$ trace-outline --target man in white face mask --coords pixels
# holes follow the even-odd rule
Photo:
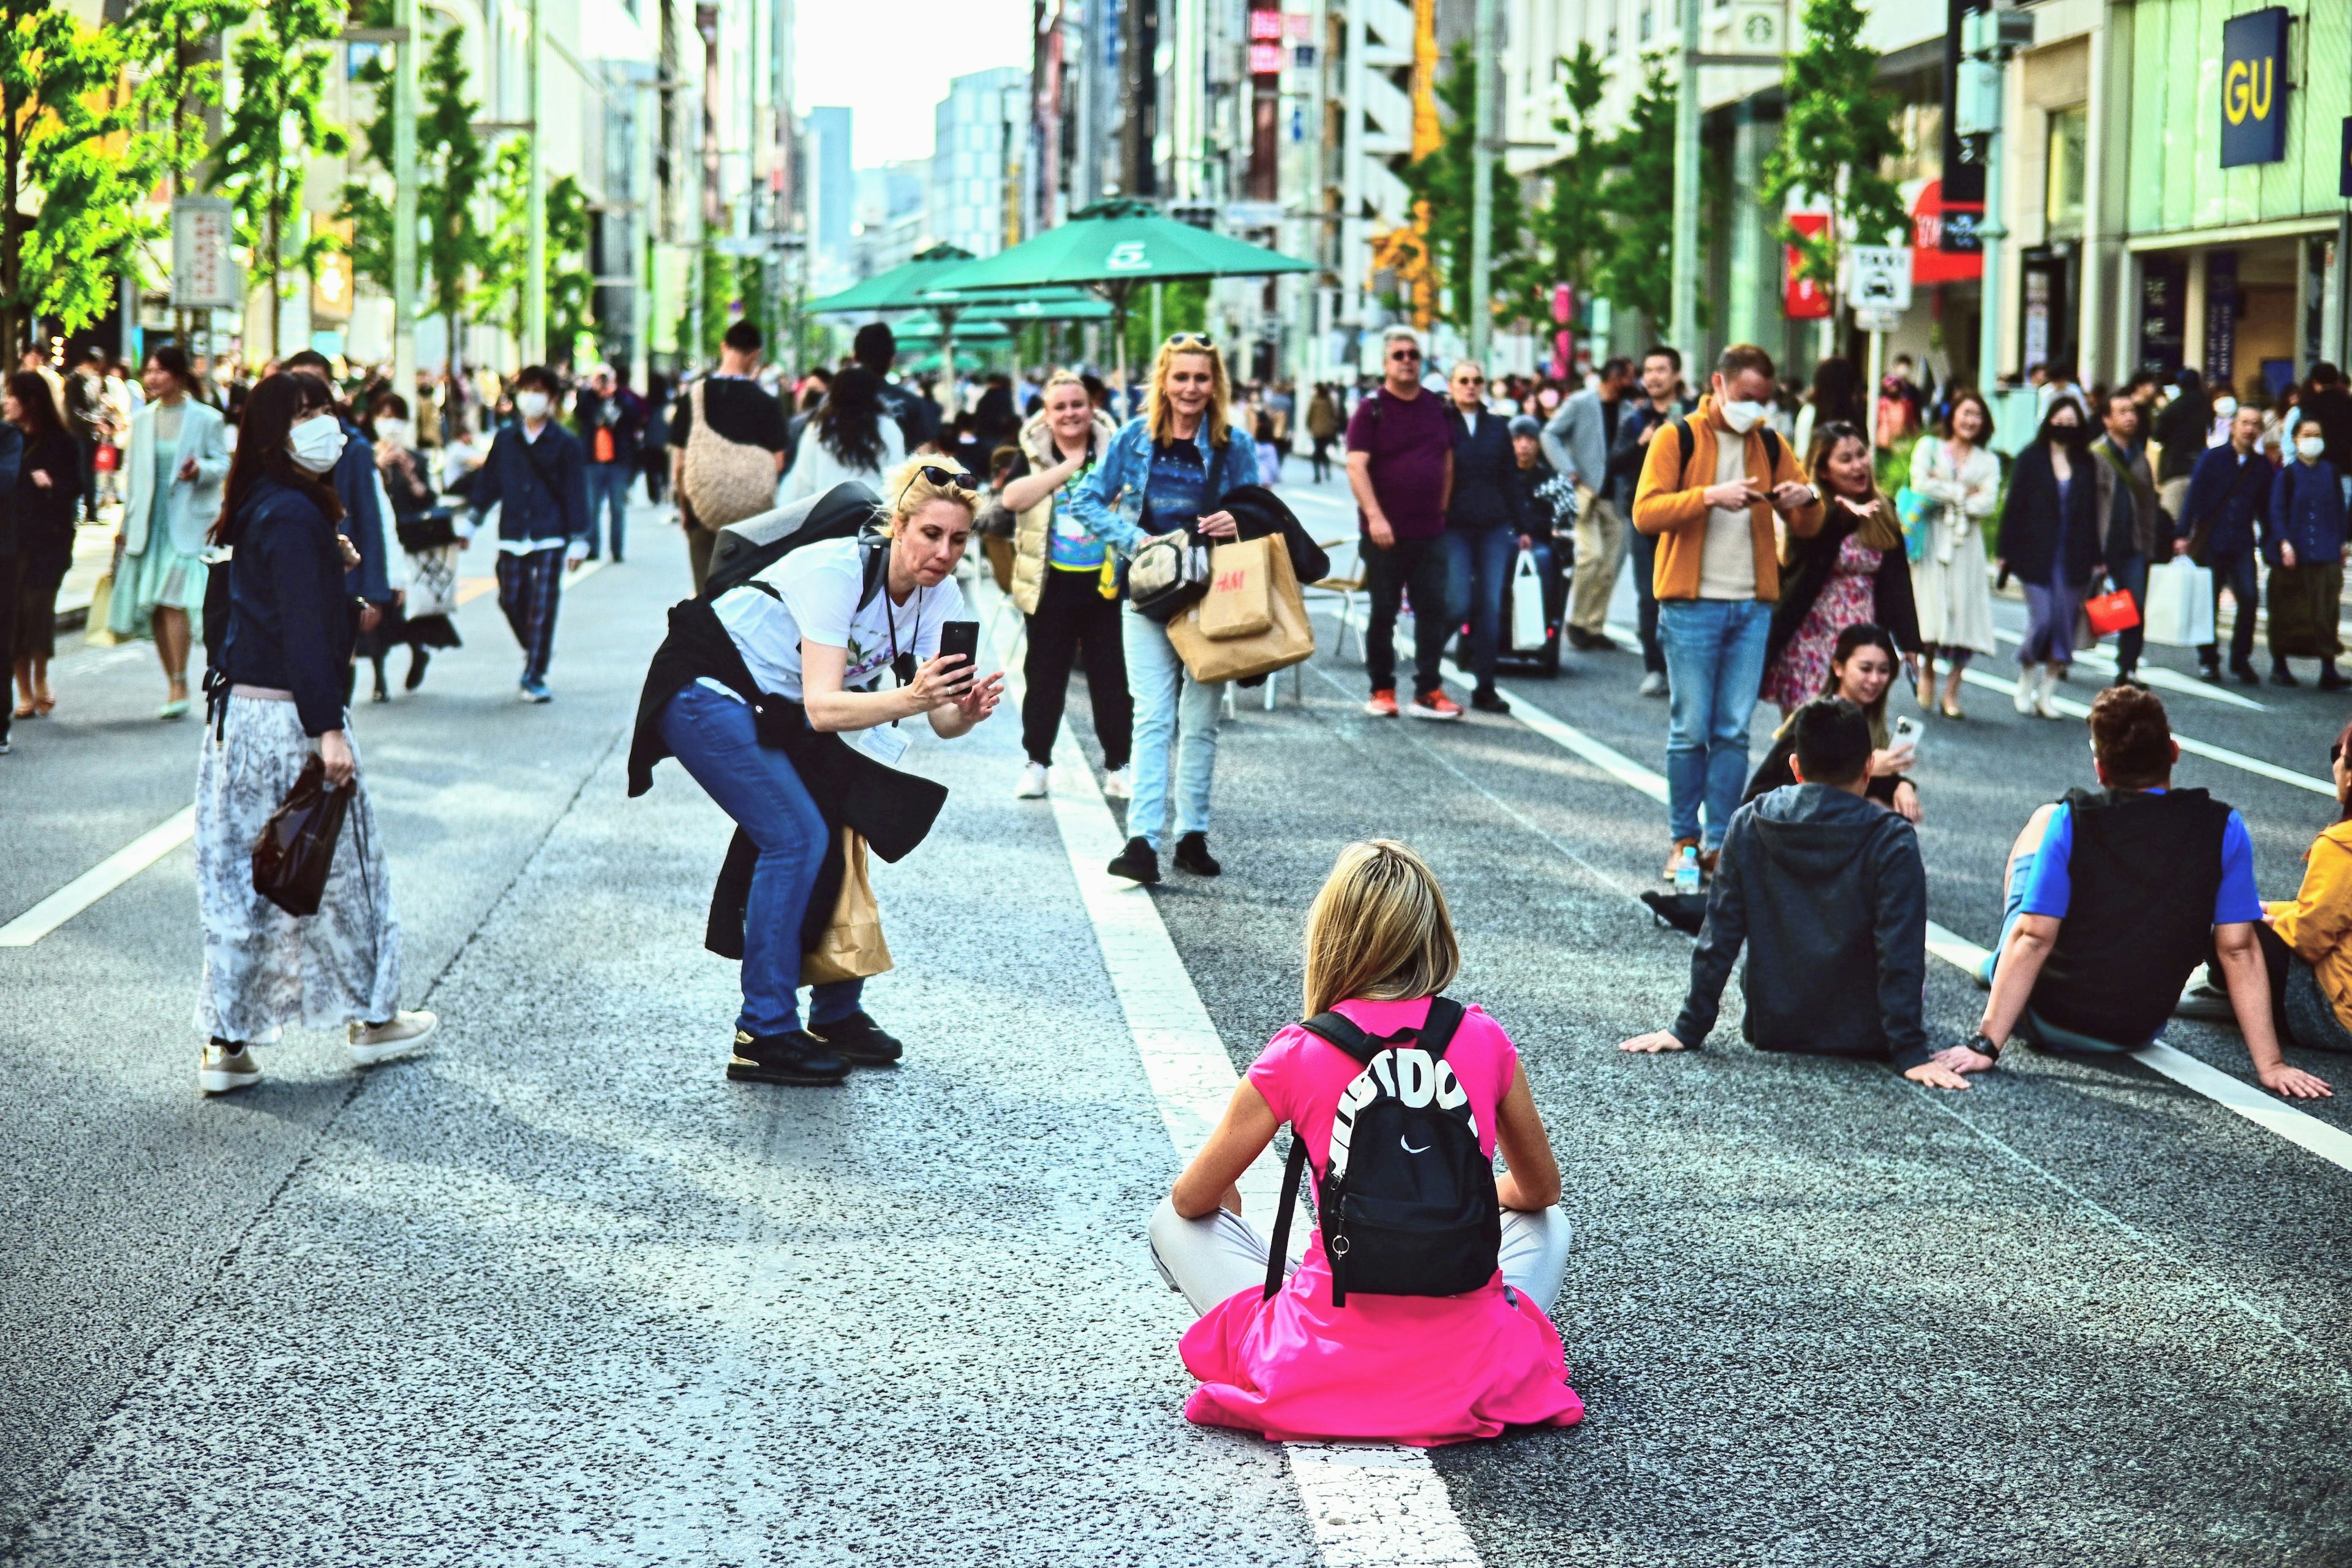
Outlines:
[[[2289,687],[2300,684],[2287,664],[2292,657],[2320,659],[2319,687],[2332,690],[2348,684],[2335,665],[2342,650],[2336,629],[2340,613],[2347,522],[2339,475],[2326,458],[2326,437],[2313,419],[2295,426],[2292,459],[2283,464],[2273,480],[2263,529],[2263,552],[2270,563],[2268,644],[2273,659],[2272,684]]]
[[[1633,503],[1634,528],[1659,540],[1653,579],[1670,687],[1669,784],[1671,847],[1664,873],[1670,880],[1685,849],[1698,849],[1703,868],[1711,866],[1739,803],[1748,774],[1749,718],[1760,684],[1772,610],[1780,593],[1776,513],[1796,537],[1811,537],[1822,527],[1822,505],[1787,445],[1764,423],[1775,388],[1773,363],[1766,351],[1750,343],[1727,347],[1695,415],[1663,426],[1650,442]]]
[[[500,605],[525,655],[518,694],[525,702],[542,703],[552,698],[546,682],[562,576],[586,558],[590,522],[583,448],[576,437],[551,417],[560,384],[546,367],[529,366],[515,377],[515,405],[521,423],[499,430],[469,496],[471,516],[477,527],[493,505],[499,508],[498,577]]]

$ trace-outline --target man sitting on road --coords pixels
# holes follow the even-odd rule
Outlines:
[[[1743,985],[1748,1005],[1742,1031],[1757,1048],[1889,1058],[1913,1081],[1945,1089],[1969,1087],[1957,1069],[1931,1057],[1922,1019],[1927,910],[1924,867],[1910,822],[1866,799],[1873,737],[1862,709],[1842,699],[1824,696],[1804,704],[1793,719],[1795,785],[1772,791],[1740,809],[1730,823],[1693,962],[1691,985],[1680,1016],[1671,1028],[1628,1038],[1620,1049],[1645,1053],[1695,1048],[1704,1043],[1717,1020],[1722,993],[1744,943],[1750,948]]]
[[[2042,1048],[2127,1053],[2151,1042],[2170,1016],[2193,969],[2207,961],[2222,978],[2261,1084],[2276,1094],[2301,1099],[2330,1096],[2327,1083],[2284,1062],[2272,1017],[2268,977],[2254,931],[2265,910],[2256,890],[2252,840],[2241,814],[2200,790],[2172,789],[2169,773],[2179,754],[2160,700],[2146,689],[2116,686],[2098,695],[2089,715],[2098,792],[2072,791],[2063,802],[2036,808],[2011,852],[2002,937],[1987,967],[1991,991],[1976,1039],[1935,1058],[1963,1072],[1990,1069],[2012,1033]]]

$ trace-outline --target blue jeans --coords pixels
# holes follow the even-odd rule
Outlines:
[[[1659,605],[1661,638],[1670,683],[1670,731],[1667,749],[1670,829],[1675,839],[1701,837],[1701,803],[1705,805],[1705,851],[1719,849],[1745,789],[1749,751],[1749,721],[1760,687],[1772,605],[1751,600],[1667,600]]]
[[[1206,832],[1219,728],[1222,685],[1195,682],[1172,647],[1164,627],[1129,606],[1121,611],[1121,637],[1129,685],[1134,704],[1133,791],[1127,816],[1129,835],[1144,838],[1156,854],[1162,847],[1172,773],[1177,835]]]
[[[615,561],[624,557],[627,497],[635,474],[634,468],[624,463],[590,463],[585,466],[589,514],[588,536],[590,559],[597,558],[602,549],[602,519],[608,507],[611,514],[610,548]]]
[[[2108,563],[2108,575],[2115,588],[2131,594],[2135,607],[2145,613],[2149,563],[2147,556],[2134,554],[2112,560]],[[2116,634],[2116,662],[2119,673],[2129,674],[2136,670],[2143,651],[2145,624],[2127,628]]]
[[[1496,674],[1506,584],[1517,561],[1517,535],[1506,526],[1475,531],[1449,530],[1442,538],[1446,555],[1448,574],[1447,622],[1450,628],[1468,619],[1476,687],[1491,689]]]
[[[757,1037],[786,1033],[800,1027],[797,1008],[803,924],[831,837],[817,806],[782,751],[759,745],[752,710],[740,700],[697,683],[685,686],[662,710],[662,737],[686,770],[751,838],[759,851],[747,902],[741,979],[743,1004],[738,1027]],[[813,986],[809,1019],[814,1027],[838,1021],[859,1010],[863,980],[854,979]]]

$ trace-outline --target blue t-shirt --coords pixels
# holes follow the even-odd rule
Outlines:
[[[1097,572],[1102,568],[1108,547],[1076,516],[1069,504],[1069,492],[1090,474],[1095,465],[1090,459],[1054,494],[1048,531],[1049,563],[1054,568],[1070,571]]]
[[[1151,534],[1164,534],[1181,527],[1190,527],[1201,514],[1207,478],[1198,446],[1191,440],[1179,440],[1154,447],[1146,489],[1145,530]]]
[[[2064,919],[2071,901],[2072,808],[2061,804],[2050,817],[2021,907],[2021,913]],[[2222,871],[2213,915],[2215,926],[2260,921],[2265,910],[2257,892],[2250,834],[2241,815],[2233,808],[2228,816],[2221,845]]]

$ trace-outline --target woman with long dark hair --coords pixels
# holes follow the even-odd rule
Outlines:
[[[2000,463],[1989,446],[1993,431],[1990,409],[1978,392],[1963,389],[1956,394],[1937,435],[1922,437],[1913,447],[1909,486],[1932,504],[1924,552],[1912,569],[1912,585],[1923,649],[1916,698],[1923,711],[1937,707],[1936,662],[1941,657],[1948,666],[1939,704],[1946,718],[1963,719],[1958,694],[1966,667],[1973,656],[1996,652],[1982,522],[1998,508],[2001,477]]]
[[[2027,601],[2030,624],[2018,653],[2020,668],[2014,701],[2017,712],[2058,720],[2053,689],[2073,662],[2074,625],[2088,584],[2104,571],[2090,442],[2093,433],[2083,405],[2069,396],[2054,399],[2032,443],[2018,456],[2001,515],[1999,542],[2000,574],[2018,576]]]
[[[131,420],[127,455],[127,492],[108,617],[109,629],[120,638],[152,635],[167,680],[167,697],[158,717],[177,720],[190,710],[186,669],[191,647],[204,636],[201,617],[207,574],[202,561],[205,532],[221,512],[223,483],[231,463],[221,415],[193,395],[198,384],[183,349],[165,343],[149,353],[142,380],[149,400]]]
[[[1835,636],[1822,683],[1812,695],[1840,698],[1860,708],[1869,726],[1872,748],[1866,796],[1916,824],[1920,820],[1919,795],[1908,774],[1916,758],[1916,746],[1894,748],[1885,716],[1886,702],[1900,665],[1895,637],[1884,626],[1863,623],[1845,626]],[[1752,776],[1741,800],[1744,805],[1772,790],[1799,783],[1790,763],[1795,749],[1793,713],[1775,731],[1775,744]]]
[[[354,553],[335,531],[343,509],[330,480],[346,441],[326,383],[307,374],[278,373],[260,381],[246,402],[224,507],[209,538],[229,551],[226,614],[206,682],[207,721],[198,769],[194,833],[205,954],[197,1017],[206,1036],[198,1080],[205,1094],[229,1093],[260,1079],[248,1047],[275,1041],[285,1026],[345,1026],[353,1064],[364,1066],[418,1048],[436,1028],[433,1014],[400,1010],[401,937],[373,809],[346,728],[344,692],[355,627],[343,577]],[[317,914],[297,918],[255,891],[250,851],[266,823],[314,756],[330,785],[353,792]]]
[[[18,586],[12,653],[17,692],[15,718],[47,717],[56,706],[47,669],[53,654],[57,596],[73,556],[77,510],[84,489],[79,448],[65,428],[47,383],[38,373],[21,371],[8,376],[0,413],[22,433],[22,450],[14,494],[18,565]]]
[[[1874,483],[1870,446],[1861,426],[1841,420],[1818,426],[1806,469],[1826,502],[1822,531],[1810,538],[1789,537],[1782,545],[1780,596],[1772,616],[1761,695],[1780,708],[1784,720],[1822,691],[1842,631],[1864,623],[1887,628],[1908,657],[1918,652],[1919,635],[1900,521]]]
[[[834,377],[824,401],[803,427],[792,466],[784,480],[780,505],[823,493],[843,481],[858,481],[881,493],[884,475],[896,469],[905,459],[904,439],[897,421],[886,413],[882,400],[883,383],[871,370],[855,364],[844,367]]]

